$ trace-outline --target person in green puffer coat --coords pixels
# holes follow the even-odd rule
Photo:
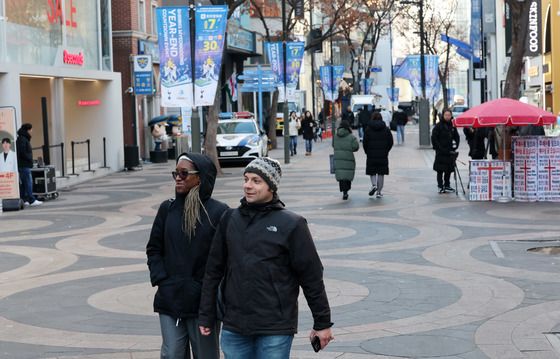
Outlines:
[[[348,200],[348,192],[351,188],[351,183],[354,178],[355,172],[355,160],[353,152],[359,151],[359,143],[356,137],[352,133],[349,122],[345,121],[341,121],[340,125],[333,140],[334,156],[335,177],[339,184],[340,191],[343,193],[343,200]]]

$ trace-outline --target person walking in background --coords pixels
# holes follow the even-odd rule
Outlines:
[[[353,112],[351,106],[348,106],[345,112],[343,113],[341,121],[346,121],[351,125],[349,126],[353,129],[357,128],[357,124],[355,122],[355,117]]]
[[[298,294],[301,287],[313,316],[313,327],[309,336],[319,342],[320,348],[324,348],[333,339],[331,313],[323,279],[323,267],[313,242],[306,219],[290,211],[286,210],[277,193],[282,171],[278,161],[265,157],[254,160],[246,166],[244,173],[243,197],[239,207],[227,212],[216,231],[207,265],[202,292],[199,319],[200,333],[211,336],[218,320],[217,305],[218,288],[220,287],[223,300],[221,346],[225,359],[289,359],[293,338],[298,328]]]
[[[343,195],[343,200],[348,200],[348,192],[351,188],[351,184],[355,175],[355,161],[354,152],[359,151],[359,142],[353,134],[350,125],[347,121],[341,121],[340,125],[337,131],[332,145],[334,149],[334,157],[335,177],[339,184],[339,188]]]
[[[312,152],[312,147],[315,136],[315,129],[317,126],[310,111],[306,111],[302,120],[301,123],[303,138],[305,142],[306,152],[305,156],[310,156]]]
[[[358,125],[359,139],[361,143],[363,140],[365,128],[366,128],[368,123],[371,118],[371,113],[368,109],[368,105],[364,105],[358,115]]]
[[[435,125],[432,131],[431,139],[433,147],[436,153],[433,166],[433,170],[437,172],[437,181],[439,193],[453,192],[456,190],[450,186],[450,177],[455,168],[455,162],[458,154],[456,151],[459,145],[460,139],[457,129],[453,126],[452,121],[453,116],[450,109],[446,109],[443,113],[442,120]]]
[[[288,128],[288,134],[290,138],[290,143],[289,141],[290,149],[290,155],[292,156],[297,154],[297,141],[299,133],[298,132],[301,127],[300,120],[295,111],[290,112],[290,120]],[[286,126],[284,126],[284,135],[286,135]]]
[[[192,153],[183,153],[177,158],[176,169],[172,173],[175,184],[175,199],[165,200],[160,206],[154,221],[146,248],[151,284],[158,287],[154,300],[154,311],[158,312],[163,341],[161,349],[161,358],[183,359],[190,358],[189,345],[196,359],[219,359],[218,326],[213,325],[213,336],[202,336],[199,331],[197,318],[205,269],[213,237],[221,217],[229,206],[211,198],[217,171],[211,159],[204,155]]]
[[[366,174],[370,176],[372,187],[368,194],[372,196],[376,195],[377,199],[383,197],[382,191],[384,186],[384,176],[389,174],[389,165],[388,156],[393,144],[393,137],[390,130],[385,124],[380,113],[375,112],[369,122],[364,134],[363,147],[367,157],[366,164]]]
[[[33,168],[33,156],[31,143],[32,131],[32,125],[29,123],[24,123],[17,132],[18,136],[16,141],[18,169],[20,181],[20,196],[25,205],[37,206],[42,204],[43,202],[36,199],[33,194],[33,189],[31,169]]]
[[[404,144],[405,138],[405,127],[408,121],[408,116],[402,109],[398,109],[393,115],[393,120],[395,121],[397,129],[397,144],[400,145]]]

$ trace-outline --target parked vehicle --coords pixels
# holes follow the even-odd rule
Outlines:
[[[268,154],[268,138],[263,130],[259,128],[254,115],[249,112],[239,112],[235,113],[221,113],[219,116],[217,134],[217,147],[218,159],[220,163],[225,162],[241,161],[247,163],[258,157],[266,157]]]
[[[456,105],[451,108],[451,110],[454,118],[455,118],[464,112],[465,112],[469,109],[467,106],[463,105]]]

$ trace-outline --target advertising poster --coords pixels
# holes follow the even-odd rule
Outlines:
[[[160,57],[161,104],[164,107],[193,107],[193,94],[191,60],[190,30],[189,27],[189,7],[156,7],[158,38]]]
[[[222,58],[224,46],[228,7],[226,6],[197,6],[195,13],[195,76],[194,101],[196,106],[210,106],[214,104],[214,100],[220,76]]]
[[[19,182],[17,161],[16,148],[16,124],[15,109],[11,107],[0,108],[0,139],[1,143],[0,164],[0,199],[10,199],[19,198]]]
[[[538,177],[538,146],[539,144],[538,137],[530,136],[525,137],[512,137],[514,160],[514,195],[516,201],[530,202],[537,201],[538,185],[537,187]]]
[[[560,202],[560,138],[556,137],[538,137],[538,200],[543,201]]]
[[[396,103],[398,102],[399,98],[399,88],[386,88],[387,94],[391,102]]]
[[[340,84],[343,79],[344,69],[344,65],[336,65],[331,67],[333,67],[333,86],[331,89],[333,93],[332,96],[333,101],[337,100],[338,98],[338,89]]]
[[[331,88],[332,84],[331,77],[331,66],[321,66],[320,69],[320,75],[321,85],[323,92],[324,99],[327,101],[333,101],[332,91]]]
[[[287,42],[286,45],[286,52],[287,58],[286,73],[287,79],[286,88],[288,95],[288,100],[297,100],[295,92],[299,82],[299,76],[303,58],[304,52],[305,42]]]
[[[283,87],[283,65],[282,46],[282,42],[266,42],[265,45],[265,50],[267,54],[272,71],[276,76],[278,83],[278,88]]]
[[[504,193],[511,193],[511,167],[510,163],[496,160],[470,160],[470,169],[469,186],[470,190],[469,195],[469,200],[474,201],[490,201],[495,200]]]

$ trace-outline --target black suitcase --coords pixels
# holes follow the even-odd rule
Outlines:
[[[20,199],[2,199],[2,211],[6,212],[11,211],[17,211],[23,209],[23,201]]]

